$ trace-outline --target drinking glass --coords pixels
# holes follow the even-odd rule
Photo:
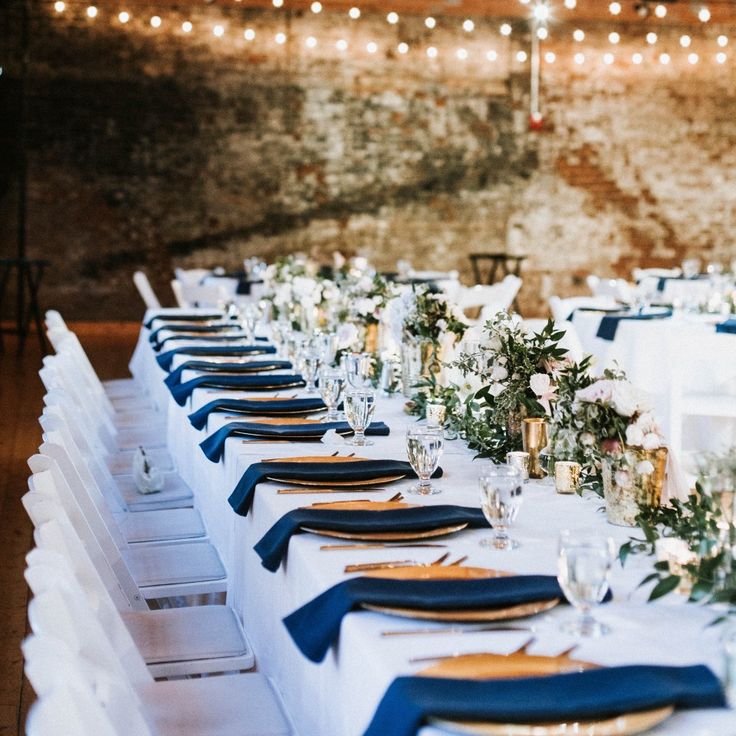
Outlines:
[[[337,333],[333,332],[322,332],[315,336],[314,342],[315,348],[319,354],[323,365],[332,365],[335,361],[336,354],[338,346],[338,342]]]
[[[345,393],[344,405],[347,422],[354,431],[354,437],[347,443],[356,446],[362,446],[373,445],[372,441],[366,439],[365,430],[370,424],[375,408],[375,395],[373,389],[352,389]]]
[[[320,370],[319,375],[319,392],[327,408],[328,412],[324,419],[325,422],[333,422],[339,420],[339,415],[337,408],[343,390],[344,380],[342,372],[338,369],[323,366]]]
[[[317,390],[316,379],[318,374],[320,363],[320,359],[319,355],[311,351],[304,352],[304,355],[301,364],[301,369],[303,377],[306,382],[306,387],[305,389],[307,393],[315,393]]]
[[[246,304],[241,309],[241,318],[242,324],[246,332],[249,342],[254,342],[256,328],[261,316],[260,311],[257,305],[253,304]]]
[[[357,389],[366,387],[370,385],[371,357],[369,353],[360,353],[350,352],[345,357],[345,368],[348,384],[352,387]]]
[[[406,433],[407,455],[412,468],[419,478],[418,484],[407,492],[417,495],[432,495],[440,493],[440,489],[432,486],[430,479],[437,467],[442,453],[444,442],[442,427],[424,427],[409,428]]]
[[[558,552],[558,580],[567,599],[576,609],[579,615],[573,620],[563,624],[562,629],[567,632],[582,637],[597,637],[610,633],[610,628],[596,620],[590,611],[602,601],[608,591],[610,571],[615,555],[614,543],[612,539],[595,532],[565,530],[560,534]]]
[[[491,465],[481,476],[479,480],[481,506],[486,518],[493,529],[494,534],[493,538],[481,540],[481,545],[498,550],[511,550],[520,546],[519,542],[509,537],[508,528],[514,523],[522,503],[523,475],[517,467],[503,465]]]
[[[291,329],[289,322],[282,318],[280,318],[270,323],[271,334],[272,340],[277,350],[277,357],[282,358],[288,357],[287,346],[287,339]]]

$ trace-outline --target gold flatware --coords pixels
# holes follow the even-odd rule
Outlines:
[[[446,548],[447,544],[429,543],[361,543],[359,544],[331,544],[321,545],[319,550],[326,551],[342,551],[370,549],[410,548]]]
[[[486,633],[495,631],[508,632],[535,632],[534,627],[518,625],[506,625],[502,624],[495,626],[471,627],[464,628],[452,626],[448,627],[393,630],[388,630],[381,632],[381,636],[388,637],[426,635],[449,634],[451,635],[458,634]]]
[[[468,555],[466,555],[451,563],[448,563],[448,567],[457,566],[459,566],[468,559]]]
[[[432,656],[415,657],[408,660],[412,664],[417,663],[455,659],[461,657],[473,657],[485,655],[489,653],[483,652],[468,653],[466,652],[454,652],[454,653]],[[501,657],[512,657],[512,656],[526,653],[528,648],[535,642],[536,638],[532,635],[522,646],[515,650],[504,655],[494,655]],[[558,655],[558,657],[564,657],[576,647],[572,647],[571,649]]]
[[[311,504],[312,507],[327,506],[332,506],[340,504],[365,503],[370,503],[370,499],[358,499],[354,500],[347,500],[324,502],[318,502]]]
[[[442,565],[443,562],[449,557],[450,553],[451,552],[446,552],[436,560],[434,562],[430,563],[430,566],[435,566]]]
[[[345,493],[358,492],[363,493],[368,492],[385,491],[385,488],[378,487],[374,488],[360,487],[354,491],[344,488],[323,488],[302,487],[298,488],[286,488],[278,489],[276,494],[283,495],[295,495],[314,494],[337,493]]]
[[[404,567],[419,564],[415,561],[411,560],[403,560],[399,561],[393,561],[373,563],[350,564],[345,566],[344,571],[346,573],[351,573],[369,571],[384,569],[392,569],[398,567]]]

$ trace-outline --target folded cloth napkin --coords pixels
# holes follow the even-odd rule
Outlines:
[[[319,440],[328,431],[333,430],[342,436],[352,435],[354,431],[347,422],[328,422],[297,424],[277,425],[253,422],[236,422],[228,423],[201,442],[200,446],[207,458],[215,463],[222,459],[226,441],[230,436],[260,437],[284,439],[294,438]],[[389,427],[381,422],[373,422],[365,431],[365,435],[385,436],[389,434]]]
[[[261,462],[250,465],[237,484],[228,500],[234,511],[240,515],[246,516],[251,506],[256,486],[269,477],[276,477],[287,480],[308,480],[328,483],[339,481],[366,481],[386,476],[401,475],[411,478],[417,477],[408,462],[386,459],[376,459],[345,462]],[[442,469],[438,467],[431,477],[436,478],[442,476]]]
[[[234,332],[217,335],[193,335],[189,334],[173,335],[167,337],[157,343],[152,344],[153,349],[158,353],[166,343],[175,341],[194,340],[196,339],[198,342],[209,343],[232,342],[246,339],[247,335],[244,331],[240,331],[235,326],[231,328]]]
[[[364,604],[427,610],[470,610],[499,608],[531,602],[565,598],[555,576],[525,575],[482,579],[444,579],[414,580],[359,577],[338,583],[285,618],[284,623],[297,646],[308,659],[315,662],[322,661],[331,645],[338,637],[342,619],[346,614]]]
[[[604,313],[615,312],[619,312],[621,308],[619,307],[592,307],[580,306],[582,307],[577,307],[571,311],[567,317],[567,321],[572,321],[576,313],[581,312],[595,312]]]
[[[430,717],[464,721],[484,721],[496,723],[552,723],[611,718],[626,713],[673,705],[682,708],[706,708],[725,707],[724,694],[718,678],[704,665],[676,667],[667,666],[633,665],[604,668],[546,676],[482,681],[431,677],[400,677],[394,680],[384,695],[364,736],[415,736]]]
[[[214,312],[212,313],[189,313],[167,314],[157,314],[148,319],[143,325],[146,329],[150,329],[154,321],[159,320],[167,322],[178,322],[182,321],[191,322],[204,322],[208,321],[221,320],[224,316],[222,312]]]
[[[641,320],[662,319],[672,317],[672,310],[660,310],[662,311],[639,314],[634,313],[615,315],[607,315],[602,318],[597,333],[597,337],[606,340],[610,341],[614,340],[619,324],[620,320]]]
[[[294,387],[299,388],[306,385],[300,374],[252,375],[214,375],[199,376],[184,383],[169,387],[173,397],[180,406],[184,405],[187,399],[197,387],[212,387],[236,390],[265,390],[272,389],[277,390]]]
[[[727,333],[736,334],[736,319],[728,319],[716,325],[716,332],[721,333]]]
[[[171,372],[163,381],[169,387],[181,383],[181,376],[185,370],[192,370],[201,372],[220,373],[255,373],[289,369],[293,367],[289,361],[272,359],[253,361],[246,363],[219,363],[195,360],[185,362]]]
[[[234,345],[230,346],[226,345],[213,346],[193,345],[172,349],[158,355],[156,359],[160,367],[164,370],[170,371],[174,356],[178,354],[194,356],[210,356],[229,357],[268,354],[272,354],[276,353],[276,347],[269,345],[261,344],[259,345]],[[255,338],[262,341],[265,338]]]
[[[240,329],[240,325],[236,323],[225,322],[221,322],[216,324],[202,325],[176,324],[165,324],[152,331],[149,336],[149,342],[155,346],[159,344],[159,340],[161,332],[187,333],[196,334],[202,333],[232,331]]]
[[[235,399],[219,398],[208,403],[188,416],[193,427],[201,430],[206,426],[209,415],[216,412],[249,414],[261,416],[287,416],[299,413],[308,413],[321,411],[327,408],[321,398],[274,399],[263,401],[259,401],[248,399]]]
[[[489,526],[483,512],[479,509],[449,505],[437,505],[384,511],[301,508],[292,510],[280,518],[253,548],[261,558],[263,566],[270,571],[276,571],[286,554],[291,536],[300,533],[302,526],[344,532],[378,532],[395,531],[418,532],[466,522],[470,528],[480,528]]]

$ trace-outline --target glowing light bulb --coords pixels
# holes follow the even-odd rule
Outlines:
[[[577,4],[577,0],[564,0],[564,4],[565,8],[569,9],[573,9],[575,8]]]
[[[309,36],[305,41],[305,45],[309,48],[315,48],[317,45],[317,39],[313,36]]]
[[[282,32],[280,32],[275,35],[274,39],[276,43],[276,44],[281,45],[285,44],[286,40],[286,34]]]
[[[614,63],[615,58],[613,54],[609,52],[608,52],[603,55],[603,60],[606,65],[610,65]]]
[[[272,0],[272,3],[275,8],[281,8],[283,5],[284,4],[284,0]]]
[[[129,13],[125,11],[121,11],[118,15],[118,19],[120,23],[124,24],[128,22],[130,19],[130,15]]]
[[[54,8],[57,13],[60,13],[64,11],[66,7],[65,3],[61,0],[57,0],[54,4]]]
[[[224,26],[218,24],[213,27],[212,31],[214,36],[218,37],[218,38],[223,36],[225,31]]]
[[[632,63],[636,65],[640,65],[643,61],[643,57],[641,53],[635,52],[632,56]]]
[[[660,4],[655,7],[654,12],[657,18],[664,18],[667,14],[667,6]]]
[[[348,42],[344,39],[339,39],[336,43],[335,45],[338,51],[339,51],[343,52],[347,50],[348,46]]]
[[[162,25],[162,20],[159,16],[155,15],[151,17],[150,21],[150,25],[154,28],[158,28]]]
[[[500,30],[501,35],[506,36],[510,36],[512,32],[512,28],[510,24],[506,23],[503,23],[500,27],[499,32]]]
[[[612,15],[616,15],[620,14],[622,7],[621,9],[621,4],[618,2],[611,2],[609,5],[609,11]]]
[[[579,52],[574,55],[574,60],[576,64],[581,65],[585,62],[585,56],[583,53]]]
[[[94,18],[96,17],[98,13],[98,9],[94,6],[88,6],[86,10],[86,13],[89,18]]]
[[[376,53],[376,52],[378,48],[377,44],[372,41],[367,43],[366,48],[367,52],[371,54]]]
[[[436,25],[436,20],[435,18],[430,16],[430,17],[425,18],[424,25],[429,29],[434,29]]]
[[[680,45],[684,48],[688,48],[691,44],[691,40],[690,36],[686,35],[682,35],[679,40]]]
[[[699,59],[699,57],[697,53],[691,52],[688,56],[688,62],[692,65],[694,65],[698,63]]]
[[[256,35],[255,31],[251,28],[246,28],[248,29],[245,29],[243,34],[246,41],[251,41],[255,39]]]
[[[432,58],[436,58],[438,54],[438,51],[436,47],[431,46],[427,48],[426,53],[428,57]]]
[[[490,50],[488,51],[487,51],[485,56],[488,61],[492,62],[496,61],[498,57],[498,53],[494,50]]]
[[[189,21],[184,21],[181,26],[182,31],[185,33],[189,33],[192,31],[193,27],[192,23]]]
[[[724,35],[719,35],[717,39],[717,42],[718,46],[722,47],[726,47],[728,43],[728,37]]]
[[[533,13],[534,18],[538,21],[543,22],[547,21],[550,16],[550,10],[548,5],[544,3],[539,3],[534,6]]]
[[[311,11],[316,14],[320,13],[322,10],[322,6],[321,2],[318,1],[320,0],[315,0],[315,1],[311,3],[310,8]]]
[[[388,23],[394,25],[398,23],[399,19],[399,15],[395,12],[392,11],[387,14],[386,19]]]
[[[523,63],[527,61],[528,56],[526,52],[522,50],[519,50],[516,55],[516,59],[519,63]]]
[[[550,63],[550,64],[555,62],[556,58],[555,52],[549,51],[547,52],[546,52],[544,56],[545,62]]]
[[[725,63],[727,59],[727,55],[723,52],[720,52],[716,54],[716,59],[717,63],[721,64]]]
[[[399,54],[405,54],[409,51],[409,47],[407,43],[403,42],[402,42],[397,45],[397,50]]]
[[[468,58],[468,54],[467,50],[463,48],[460,48],[456,50],[456,57],[460,60],[465,60]]]
[[[357,7],[351,7],[349,11],[348,12],[349,17],[354,20],[358,19],[361,15],[361,10]]]
[[[663,53],[659,55],[659,60],[661,64],[665,65],[669,64],[671,59],[670,55],[666,53]]]
[[[463,21],[462,27],[464,31],[468,32],[472,32],[475,28],[475,24],[471,19],[467,19]]]
[[[537,37],[541,40],[545,40],[548,38],[549,34],[548,30],[546,27],[542,26],[537,29],[536,33]]]
[[[576,29],[573,33],[573,39],[577,42],[581,42],[585,39],[585,35],[584,31],[580,29]]]
[[[614,31],[614,32],[609,33],[608,38],[609,42],[612,44],[618,44],[620,40],[620,34]]]
[[[705,23],[709,21],[711,17],[711,13],[707,7],[704,6],[699,9],[698,14],[698,18],[701,22]]]
[[[657,44],[656,43],[658,39],[657,34],[653,32],[650,32],[646,34],[646,42],[651,45]]]

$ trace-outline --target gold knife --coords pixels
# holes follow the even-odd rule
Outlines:
[[[410,543],[371,543],[349,544],[329,544],[320,546],[320,550],[327,551],[355,550],[358,549],[376,549],[405,548],[446,548],[447,544],[429,543]]]

